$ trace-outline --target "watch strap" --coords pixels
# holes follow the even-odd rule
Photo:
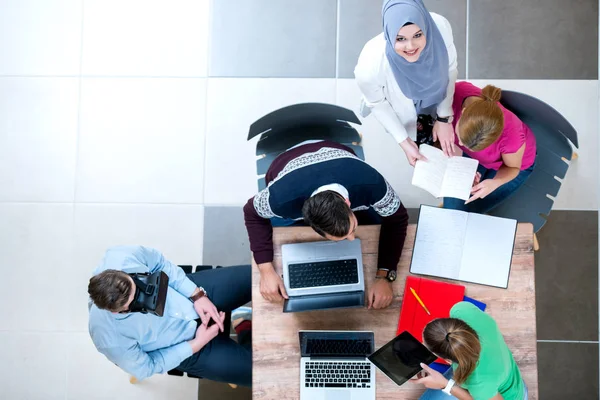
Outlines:
[[[449,122],[451,117],[443,117],[437,116],[436,119],[436,121],[443,122],[443,123],[447,123]]]
[[[202,287],[198,287],[199,290],[198,293],[197,293],[190,297],[190,299],[193,303],[194,302],[203,297],[207,297],[208,299],[208,296],[204,288]]]
[[[446,386],[442,391],[448,395],[451,395],[451,391],[454,385],[455,385],[455,381],[453,379],[449,379],[449,380]]]

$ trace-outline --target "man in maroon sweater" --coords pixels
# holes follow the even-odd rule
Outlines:
[[[396,276],[396,269],[405,240],[408,215],[397,194],[380,173],[358,158],[350,148],[332,141],[319,141],[298,145],[278,156],[272,163],[265,177],[267,187],[248,201],[244,208],[244,216],[253,255],[261,274],[260,290],[264,298],[270,301],[279,301],[288,297],[282,280],[273,267],[272,226],[307,224],[323,237],[330,240],[353,240],[358,223],[381,223],[377,279],[367,291],[367,303],[369,308],[383,308],[389,306],[393,298],[392,283]]]

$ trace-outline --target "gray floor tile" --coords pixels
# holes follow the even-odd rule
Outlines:
[[[377,2],[361,0],[339,0],[339,35],[337,40],[338,46],[338,78],[354,78],[354,69],[360,53],[367,41],[382,32],[381,7],[382,2]],[[435,12],[447,18],[452,26],[455,45],[457,49],[459,68],[459,78],[464,78],[465,65],[466,33],[466,0],[424,0],[430,12]]]
[[[251,264],[251,258],[248,237],[244,222],[242,207],[205,206],[204,215],[204,233],[203,256],[203,264],[208,265],[220,265],[225,266],[245,264]]]
[[[537,234],[541,250],[535,253],[537,322],[537,331],[538,339],[553,340],[598,341],[598,213],[594,211],[553,211],[546,224]]]
[[[518,0],[484,1],[470,1],[469,18],[469,79],[598,79],[598,0]]]
[[[560,343],[538,343],[538,370],[539,400],[561,400],[570,399],[593,400],[599,398],[598,375],[599,351],[598,344]]]
[[[209,76],[234,77],[296,77],[329,78],[335,77],[335,51],[337,8],[336,0],[291,0],[285,1],[273,0],[232,1],[222,0],[212,2],[212,21],[210,39]]]

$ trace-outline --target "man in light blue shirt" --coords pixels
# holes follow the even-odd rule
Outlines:
[[[88,291],[90,295],[89,314],[89,331],[96,348],[111,361],[140,381],[156,373],[164,373],[175,368],[208,379],[247,386],[251,386],[251,350],[249,344],[243,346],[230,339],[228,312],[251,301],[251,266],[247,265],[201,271],[186,276],[183,270],[170,262],[158,251],[140,246],[121,246],[108,249],[103,259],[90,280]],[[135,284],[129,273],[153,273],[161,270],[169,276],[169,283],[163,316],[128,311],[135,296]],[[209,326],[210,319],[215,325]]]

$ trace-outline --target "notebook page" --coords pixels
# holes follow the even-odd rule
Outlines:
[[[454,156],[448,159],[447,166],[440,192],[440,197],[451,197],[466,200],[470,197],[470,193],[477,169],[478,161],[471,158]]]
[[[435,197],[440,197],[440,193],[448,159],[444,155],[442,151],[431,146],[423,144],[419,149],[420,153],[426,157],[428,161],[417,161],[415,165],[412,181],[413,185],[421,188],[429,192]]]
[[[467,231],[464,243],[464,248],[459,279],[465,281],[504,288],[507,287],[514,244],[517,220],[515,220],[470,213],[468,218]]]
[[[427,206],[421,206],[410,271],[412,273],[429,275],[454,279],[458,279],[461,265],[464,237],[467,225],[468,213],[460,211]]]

